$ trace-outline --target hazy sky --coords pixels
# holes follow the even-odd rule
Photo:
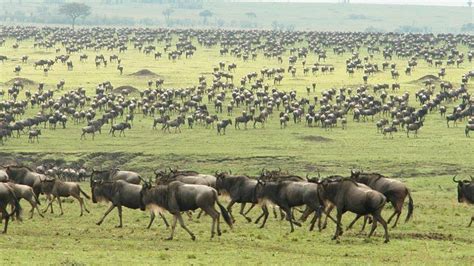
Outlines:
[[[404,4],[419,5],[436,5],[459,6],[467,6],[467,0],[350,0],[351,3],[360,3],[383,4],[399,4],[406,5]],[[259,0],[243,0],[241,1],[256,2],[261,2],[259,1],[268,2],[273,2],[271,1],[278,2],[333,2],[331,3],[343,2],[340,0]]]

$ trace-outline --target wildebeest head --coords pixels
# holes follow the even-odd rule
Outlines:
[[[470,203],[474,203],[474,195],[468,195],[467,196],[468,192],[467,190],[469,186],[474,186],[474,179],[471,175],[471,181],[467,180],[456,180],[456,176],[453,177],[453,182],[459,183],[457,188],[458,192],[458,202],[460,203],[465,202]]]

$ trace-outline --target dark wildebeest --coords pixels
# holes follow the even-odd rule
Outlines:
[[[43,175],[35,172],[29,168],[25,166],[20,166],[10,165],[4,167],[8,176],[10,180],[18,184],[21,184],[29,186],[33,188],[34,192],[37,197],[41,194],[41,180],[47,178]]]
[[[140,209],[144,211],[146,209],[141,207],[141,199],[140,192],[143,186],[129,183],[123,180],[111,181],[93,180],[91,175],[90,183],[92,194],[92,200],[94,204],[102,201],[111,203],[111,205],[97,225],[101,225],[108,214],[117,206],[119,218],[119,225],[115,227],[122,228],[122,206],[132,209]],[[150,224],[148,226],[150,229],[155,216],[154,212],[152,212]],[[163,219],[167,228],[169,226],[165,218],[160,214]]]
[[[153,188],[150,183],[145,183],[142,188],[140,193],[141,201],[141,208],[163,208],[170,212],[173,216],[171,235],[167,240],[172,240],[174,235],[177,221],[179,221],[181,227],[187,231],[193,240],[195,240],[195,236],[185,225],[180,212],[195,210],[199,208],[208,214],[212,219],[211,238],[215,236],[215,228],[217,222],[217,233],[220,237],[221,233],[219,219],[220,214],[215,208],[215,204],[218,205],[226,223],[232,228],[232,220],[225,207],[220,204],[218,200],[218,194],[216,190],[208,186],[186,184],[178,181],[174,181],[167,185],[160,185]]]
[[[465,128],[465,133],[466,137],[470,137],[469,133],[470,131],[474,131],[474,124],[467,124]]]
[[[355,180],[356,182],[364,184],[377,191],[381,192],[387,199],[387,201],[391,203],[394,209],[394,213],[390,217],[387,222],[389,224],[396,214],[395,222],[392,227],[396,227],[397,224],[402,211],[404,201],[408,195],[408,212],[406,217],[405,222],[409,221],[413,213],[414,206],[412,197],[408,188],[401,181],[386,177],[377,173],[362,173],[354,171],[351,171],[351,179]]]
[[[247,212],[251,209],[258,203],[257,198],[255,193],[255,189],[257,184],[257,180],[251,179],[247,176],[232,175],[225,173],[216,173],[216,188],[219,193],[226,196],[230,197],[230,201],[227,207],[227,211],[228,211],[233,221],[236,219],[233,217],[231,208],[236,202],[241,204],[240,214],[249,222],[253,221],[247,216],[244,212],[244,208],[247,203],[253,204]]]
[[[115,169],[107,170],[98,170],[92,169],[91,177],[95,180],[109,181],[113,181],[122,180],[132,184],[140,184],[141,180],[141,178],[139,174],[135,172],[129,171],[124,171],[117,168],[113,168]]]
[[[232,120],[230,119],[226,119],[228,120],[221,120],[221,121],[217,123],[217,134],[219,135],[221,134],[225,135],[226,128],[229,124],[232,125]],[[221,132],[222,129],[222,133]]]
[[[290,224],[291,232],[295,231],[293,225],[302,226],[299,222],[295,221],[292,214],[291,208],[298,206],[306,205],[311,211],[315,213],[315,217],[311,223],[311,228],[313,228],[316,221],[321,216],[321,212],[323,207],[319,199],[318,190],[318,185],[314,183],[289,181],[266,182],[259,179],[256,186],[256,192],[257,198],[262,207],[264,218],[261,227],[263,229],[269,214],[268,209],[265,203],[269,202],[278,206],[285,212],[286,218]]]
[[[53,179],[48,179],[42,180],[42,192],[48,197],[49,203],[46,208],[43,212],[46,212],[50,207],[53,214],[53,200],[57,199],[62,215],[64,214],[62,208],[61,197],[69,197],[71,196],[78,200],[80,205],[81,211],[80,216],[83,216],[83,209],[88,213],[90,213],[86,206],[83,199],[82,200],[81,193],[85,198],[90,199],[90,198],[80,187],[78,183],[72,182],[65,182],[57,179],[51,178]]]
[[[121,136],[123,134],[125,137],[125,129],[131,129],[131,124],[127,122],[123,122],[115,125],[112,125],[109,134],[112,134],[115,138],[115,131],[120,131],[119,136]]]
[[[40,206],[40,202],[31,187],[26,185],[16,184],[12,182],[5,183],[10,186],[13,190],[18,201],[22,199],[24,199],[29,202],[32,208],[31,209],[30,214],[31,212],[30,219],[33,218],[35,208],[41,217],[43,217],[38,207],[39,204]]]
[[[5,183],[0,183],[0,211],[2,214],[2,220],[6,220],[5,221],[3,232],[4,234],[7,233],[8,223],[11,216],[16,215],[17,220],[21,220],[21,212],[22,210],[19,201],[15,195],[14,191],[10,186]],[[12,213],[8,213],[7,208],[7,204],[11,204],[15,207]]]
[[[247,129],[247,123],[252,120],[253,120],[253,116],[251,115],[242,115],[244,116],[236,117],[235,120],[235,129],[240,129],[240,124],[242,123],[244,124],[244,128]]]
[[[322,196],[324,198],[328,199],[337,208],[337,226],[333,239],[334,240],[338,239],[342,232],[342,228],[341,224],[342,216],[345,212],[349,211],[357,214],[356,220],[361,217],[367,215],[372,215],[373,219],[372,228],[368,236],[371,237],[377,226],[377,222],[380,222],[384,228],[385,232],[385,243],[389,242],[387,224],[381,215],[381,213],[386,202],[386,197],[381,193],[375,190],[370,189],[365,186],[359,186],[353,179],[338,178],[336,179],[325,179],[319,182],[319,192]]]
[[[454,175],[453,180],[454,182],[458,183],[458,188],[457,186],[458,194],[458,202],[460,203],[464,202],[470,204],[474,204],[474,179],[471,175],[471,180],[456,180]],[[473,215],[470,222],[468,226],[469,227],[471,226],[474,220],[474,215]]]

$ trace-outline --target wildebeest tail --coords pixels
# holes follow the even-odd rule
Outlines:
[[[13,202],[14,208],[13,212],[10,215],[10,216],[15,215],[16,219],[19,221],[23,220],[22,219],[21,217],[22,209],[18,199],[15,195],[13,190],[11,189],[9,189],[9,192]]]
[[[232,220],[228,212],[224,206],[217,200],[216,201],[216,202],[220,209],[222,215],[226,223],[232,228],[233,224]]]
[[[81,193],[85,198],[90,199],[90,196],[88,195],[79,187],[79,189]]]
[[[410,218],[411,218],[413,213],[414,207],[413,199],[412,199],[410,191],[407,189],[408,196],[409,200],[408,205],[408,211],[407,216],[405,222],[408,222]]]

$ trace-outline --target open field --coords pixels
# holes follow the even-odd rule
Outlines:
[[[321,264],[325,263],[338,264],[443,264],[474,265],[474,230],[467,227],[473,208],[457,202],[456,187],[451,178],[456,174],[464,179],[473,174],[474,138],[464,137],[465,120],[456,127],[446,127],[446,120],[436,110],[428,114],[417,138],[407,138],[405,131],[397,132],[392,140],[377,133],[375,122],[383,117],[376,115],[374,121],[355,122],[349,113],[347,129],[343,131],[339,126],[328,130],[290,121],[287,128],[281,130],[276,109],[264,127],[237,130],[230,125],[225,136],[217,136],[216,130],[197,125],[192,130],[183,125],[181,133],[167,133],[152,129],[153,119],[137,113],[131,130],[126,131],[126,137],[113,137],[108,134],[109,125],[94,139],[79,140],[84,121],[77,126],[70,118],[66,129],[44,129],[38,143],[28,143],[28,135],[9,139],[0,149],[0,164],[16,162],[31,165],[54,159],[57,163],[84,165],[87,169],[116,167],[139,172],[147,179],[156,168],[176,167],[208,173],[224,170],[256,176],[262,168],[281,168],[296,174],[315,176],[318,169],[322,176],[333,174],[348,175],[351,168],[380,172],[401,179],[411,189],[415,203],[414,220],[390,230],[391,242],[383,245],[381,226],[372,239],[356,234],[360,225],[342,235],[340,245],[330,240],[335,228],[334,223],[322,232],[309,232],[307,223],[290,235],[288,223],[271,217],[265,229],[258,229],[254,223],[247,224],[239,215],[232,231],[222,222],[223,236],[209,241],[210,218],[206,217],[186,223],[196,233],[197,241],[193,243],[184,231],[178,227],[175,241],[165,241],[168,232],[158,218],[152,230],[146,230],[148,213],[124,209],[124,229],[113,228],[118,219],[115,210],[100,227],[95,225],[106,209],[105,205],[96,205],[88,201],[91,213],[79,218],[79,206],[66,199],[64,216],[48,213],[44,219],[38,217],[10,224],[8,235],[0,235],[1,261],[12,264],[31,262],[70,265],[116,263],[156,264],[162,262],[170,264]],[[88,96],[93,97],[96,85],[108,80],[116,87],[128,85],[144,90],[150,77],[134,76],[137,71],[147,69],[164,79],[166,88],[192,87],[198,84],[198,76],[203,75],[211,82],[213,69],[221,61],[227,64],[235,62],[234,82],[237,86],[240,78],[250,72],[258,72],[264,67],[288,67],[289,51],[283,54],[283,63],[258,55],[257,59],[245,62],[233,56],[220,56],[218,47],[207,48],[199,45],[194,37],[193,44],[198,48],[192,58],[172,61],[164,57],[158,60],[139,52],[130,43],[128,52],[83,50],[90,58],[85,62],[79,62],[79,54],[71,54],[75,70],[67,71],[66,65],[58,61],[46,77],[41,69],[35,70],[32,63],[40,59],[53,59],[57,55],[53,49],[33,48],[33,40],[19,41],[19,49],[11,49],[14,40],[8,38],[0,53],[9,57],[0,67],[0,90],[8,88],[17,76],[12,72],[15,65],[23,66],[19,77],[33,81],[27,89],[35,92],[38,82],[44,82],[46,89],[54,89],[57,82],[62,79],[66,81],[65,90],[56,92],[55,98],[67,91],[84,86]],[[274,86],[272,78],[264,82],[283,91],[297,90],[297,96],[310,99],[331,88],[356,88],[362,84],[362,72],[356,71],[352,78],[346,73],[345,60],[351,55],[335,55],[328,47],[326,63],[335,66],[335,71],[329,74],[303,75],[300,60],[295,78],[285,72],[283,82]],[[392,61],[400,71],[401,90],[387,93],[399,95],[409,91],[411,106],[420,108],[413,95],[424,86],[420,80],[429,75],[436,75],[439,69],[420,59],[412,75],[402,73],[407,61],[394,56]],[[96,69],[93,58],[97,54],[119,54],[125,69],[123,75],[119,74],[114,64]],[[463,74],[474,68],[467,60],[459,67],[447,66],[445,79],[458,88]],[[369,77],[369,85],[394,82],[387,69]],[[27,108],[24,118],[34,116],[41,108]],[[243,111],[236,107],[234,115],[218,114],[220,120],[234,117]],[[444,102],[449,112],[462,101]],[[306,59],[308,66],[318,61],[312,52]],[[371,60],[380,64],[385,60],[380,52]],[[306,87],[317,83],[315,92],[306,93]],[[460,44],[457,49],[466,54],[470,48]],[[354,214],[346,214],[343,222],[346,226]],[[360,49],[361,59],[368,54],[365,46]],[[21,63],[21,55],[29,55],[28,63]],[[466,86],[469,93],[474,91],[472,81]],[[210,112],[214,113],[213,103],[206,100]],[[383,212],[385,218],[393,211],[390,207]],[[88,183],[81,183],[82,187],[90,194]],[[26,219],[29,207],[23,202]],[[250,213],[253,218],[257,217],[259,209]],[[157,44],[157,50],[162,52],[164,44]],[[306,42],[299,42],[296,47],[308,46]],[[140,94],[135,93],[128,98],[139,98]],[[23,90],[19,99],[25,98]],[[6,94],[0,101],[8,99]],[[173,44],[178,40],[174,35]]]

